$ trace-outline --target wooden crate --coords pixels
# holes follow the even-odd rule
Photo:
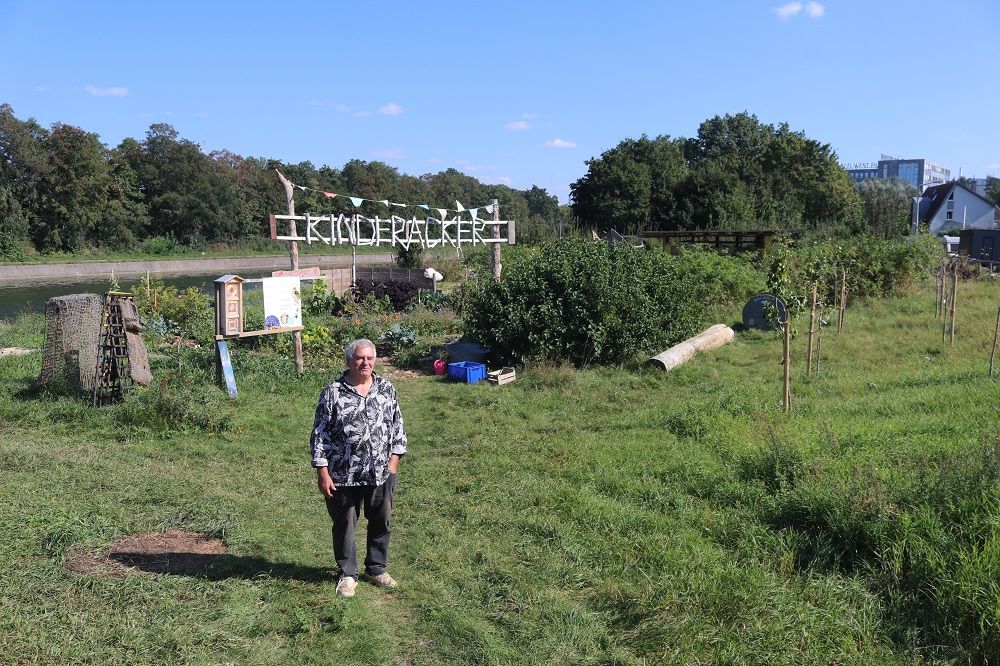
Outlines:
[[[487,381],[498,386],[510,383],[516,381],[516,373],[514,367],[505,367],[498,370],[492,371],[487,373]]]

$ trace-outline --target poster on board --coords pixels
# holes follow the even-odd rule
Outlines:
[[[272,277],[262,279],[262,286],[264,306],[264,329],[293,326],[298,326],[302,325],[301,308],[301,298],[300,281],[298,277]]]

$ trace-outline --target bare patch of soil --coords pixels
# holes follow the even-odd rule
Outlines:
[[[96,573],[111,576],[122,576],[142,572],[158,574],[188,575],[204,570],[220,556],[227,554],[227,548],[221,540],[196,532],[180,530],[172,530],[165,532],[155,532],[123,536],[110,545],[108,549],[98,555],[74,551],[67,554],[64,565],[73,573],[86,574]]]

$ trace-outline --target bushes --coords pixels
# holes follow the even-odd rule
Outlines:
[[[637,353],[658,350],[692,335],[701,324],[701,305],[691,298],[695,273],[682,273],[669,256],[623,245],[611,245],[579,239],[568,239],[543,247],[537,255],[509,265],[501,282],[481,278],[470,287],[464,308],[466,336],[490,346],[501,361],[532,359],[566,360],[577,365],[623,362]]]
[[[411,301],[416,298],[419,290],[416,286],[408,282],[394,280],[382,282],[375,282],[371,280],[358,280],[352,289],[356,302],[364,301],[370,294],[378,299],[388,298],[393,310],[398,312],[404,310]]]
[[[942,256],[943,248],[937,239],[927,234],[892,241],[870,236],[855,237],[847,239],[815,241],[794,246],[791,242],[775,243],[764,259],[768,291],[782,298],[794,313],[807,304],[813,282],[818,283],[820,299],[832,304],[840,283],[840,270],[847,268],[849,301],[858,298],[874,298],[904,295],[923,279],[928,278]]]

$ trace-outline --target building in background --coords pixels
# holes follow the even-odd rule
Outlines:
[[[930,233],[941,234],[964,229],[992,229],[1000,225],[1000,208],[982,196],[955,182],[947,183],[927,188],[921,197],[914,197],[916,209],[914,217],[921,225],[925,225]]]
[[[878,162],[874,164],[869,163],[850,165],[845,165],[845,169],[856,183],[873,178],[898,178],[921,190],[928,187],[945,183],[951,180],[950,170],[938,164],[922,158],[916,159],[906,159],[889,156],[883,154]]]

